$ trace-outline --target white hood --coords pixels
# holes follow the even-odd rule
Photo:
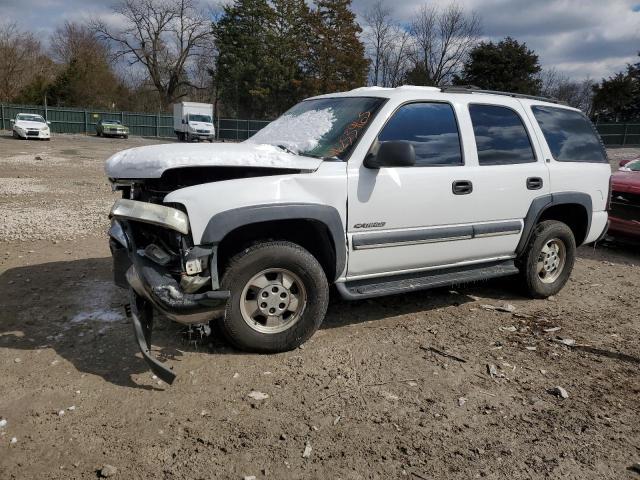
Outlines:
[[[303,157],[288,153],[274,146],[254,143],[246,143],[188,144],[164,144],[133,148],[116,153],[106,161],[105,170],[108,177],[117,179],[158,178],[167,170],[180,167],[199,167],[206,166],[276,168],[313,171],[318,168],[322,160],[309,157]]]
[[[19,120],[15,122],[15,125],[21,128],[32,129],[39,129],[44,127],[48,127],[48,124],[41,122],[27,121],[23,120]]]

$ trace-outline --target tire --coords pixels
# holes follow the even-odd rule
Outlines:
[[[546,298],[559,292],[564,286],[568,280],[574,265],[576,252],[576,244],[572,230],[564,223],[552,220],[540,222],[535,228],[519,264],[524,287],[527,294],[533,298]]]
[[[96,136],[99,137],[102,135],[100,131],[96,131]]]
[[[306,250],[296,244],[285,241],[270,241],[257,244],[244,250],[232,258],[223,276],[221,284],[223,290],[229,290],[231,295],[226,308],[224,317],[220,322],[220,329],[229,343],[242,350],[267,353],[282,352],[294,349],[310,338],[319,327],[325,316],[328,304],[329,292],[326,276],[318,261]],[[263,312],[275,312],[275,316],[262,315]],[[249,306],[255,297],[254,307]]]

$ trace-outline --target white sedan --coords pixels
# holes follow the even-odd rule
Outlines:
[[[16,117],[16,119],[11,121],[13,126],[12,127],[13,137],[18,138],[27,139],[32,138],[39,139],[50,140],[51,136],[49,124],[42,116],[35,114],[19,113]]]

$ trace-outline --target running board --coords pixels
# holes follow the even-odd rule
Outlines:
[[[411,274],[398,275],[387,277],[358,280],[335,284],[343,298],[350,300],[363,299],[453,285],[512,275],[520,273],[512,260],[496,262],[428,271]]]

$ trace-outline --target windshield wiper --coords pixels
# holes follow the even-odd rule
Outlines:
[[[334,156],[328,157],[330,156],[324,156],[303,152],[295,152],[290,149],[282,144],[277,144],[276,146],[281,149],[288,153],[295,155],[302,156],[319,159],[331,161],[342,161],[338,157]]]
[[[293,151],[284,145],[282,144],[277,144],[276,146],[281,149],[288,153],[295,155],[297,155],[297,153]]]

